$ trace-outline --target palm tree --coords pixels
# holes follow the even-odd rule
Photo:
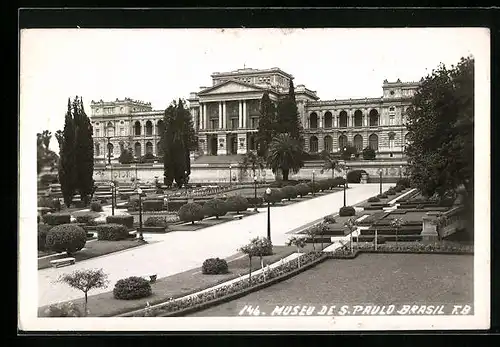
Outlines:
[[[401,218],[395,218],[390,222],[391,227],[394,227],[396,232],[395,235],[396,246],[397,246],[398,240],[398,233],[403,225],[405,224],[405,221]]]
[[[322,151],[321,153],[321,157],[324,162],[323,167],[320,172],[323,173],[327,171],[331,170],[332,174],[332,178],[334,178],[334,175],[335,171],[340,172],[342,172],[344,165],[340,163],[338,159],[331,153],[326,151]]]
[[[242,168],[243,172],[247,172],[248,169],[251,168],[253,174],[252,179],[256,174],[256,170],[263,170],[265,167],[265,160],[261,157],[250,151],[245,154],[240,164],[241,168]]]
[[[297,173],[304,165],[303,158],[303,148],[299,140],[292,138],[288,133],[283,133],[277,135],[272,141],[269,149],[268,164],[271,169],[275,173],[281,170],[284,182],[288,180],[289,172]]]

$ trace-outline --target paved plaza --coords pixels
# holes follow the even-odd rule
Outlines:
[[[259,236],[266,236],[267,230],[267,208],[261,208],[261,213],[249,216],[241,220],[237,220],[205,228],[198,231],[174,232],[158,235],[145,235],[145,240],[151,242],[150,244],[79,262],[75,265],[68,267],[38,270],[39,300],[38,306],[80,298],[83,294],[62,283],[53,283],[60,275],[78,269],[101,268],[109,275],[110,284],[108,288],[92,291],[91,295],[112,290],[115,282],[120,279],[132,276],[143,276],[157,274],[159,278],[168,276],[195,268],[200,267],[205,259],[215,257],[226,258],[235,254],[238,248],[247,243],[251,238]],[[274,245],[284,245],[291,235],[289,232],[328,214],[337,213],[339,208],[343,206],[343,191],[329,194],[286,206],[271,207],[271,227],[272,241]],[[379,184],[351,184],[347,192],[347,205],[353,205],[379,193]],[[392,184],[384,184],[382,189],[386,190]]]

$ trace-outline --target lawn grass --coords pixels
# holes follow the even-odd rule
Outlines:
[[[88,305],[90,312],[89,316],[95,317],[112,316],[144,308],[147,302],[152,305],[166,301],[170,298],[175,298],[187,295],[203,290],[246,274],[248,273],[249,260],[244,254],[239,253],[227,258],[229,269],[229,273],[221,275],[205,275],[201,273],[201,268],[197,268],[170,276],[157,279],[156,282],[151,284],[153,294],[147,298],[132,300],[118,300],[113,297],[112,289],[113,283],[109,292],[89,296]],[[278,261],[296,252],[296,248],[292,246],[275,246],[273,249],[273,255],[263,257],[264,266]],[[259,258],[255,257],[252,260],[252,270],[260,269],[261,266]],[[78,306],[83,307],[84,299],[72,300]],[[313,245],[309,244],[301,251],[306,252],[313,249]],[[38,308],[39,315],[42,315],[47,306]],[[315,249],[320,250],[320,244],[315,244]],[[325,243],[325,247],[329,245]]]
[[[240,298],[190,315],[191,316],[236,316],[244,305],[260,306],[291,305],[353,305],[426,304],[473,303],[473,255],[407,254],[361,254],[353,260],[328,260],[291,278]]]

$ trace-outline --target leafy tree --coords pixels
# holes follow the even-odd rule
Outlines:
[[[305,230],[306,235],[311,238],[313,246],[313,251],[315,251],[315,239],[319,232],[319,227],[315,225]]]
[[[164,181],[167,186],[171,186],[174,180],[179,188],[188,182],[190,172],[190,151],[195,150],[197,145],[192,118],[188,109],[185,108],[185,102],[179,98],[178,103],[174,100],[165,111],[164,119],[165,129],[161,141],[164,154],[163,158],[164,162]]]
[[[299,140],[288,134],[278,134],[273,140],[269,149],[268,164],[274,174],[281,170],[284,181],[288,181],[289,172],[297,173],[304,165],[303,156],[303,149]]]
[[[370,147],[365,147],[367,148],[364,148],[362,153],[363,157],[363,159],[367,160],[371,160],[375,159],[376,155],[376,153],[374,149]]]
[[[93,130],[89,119],[85,112],[82,98],[78,99],[78,96],[73,103],[74,120],[76,128],[75,143],[76,175],[77,189],[85,206],[89,203],[93,190],[94,182],[93,178],[94,164],[94,149],[92,136]]]
[[[469,230],[472,230],[473,223],[474,149],[474,63],[473,56],[461,59],[456,66],[452,65],[450,69],[441,64],[427,76],[423,79],[413,99],[412,105],[407,112],[408,121],[407,123],[409,144],[406,149],[408,160],[408,168],[411,184],[428,197],[435,195],[442,199],[451,194],[455,196],[458,189],[463,188],[464,202],[468,216]]]
[[[353,251],[352,234],[356,231],[357,227],[356,220],[356,218],[349,218],[344,224],[345,227],[349,230],[350,242],[350,248],[351,254]]]
[[[282,99],[278,102],[277,109],[277,133],[288,133],[291,137],[300,141],[302,137],[302,133],[303,129],[300,121],[298,115],[298,110],[294,98],[287,97]]]
[[[335,171],[340,172],[342,172],[343,168],[343,166],[339,161],[334,155],[333,153],[323,151],[320,153],[323,161],[324,161],[323,166],[320,172],[323,173],[327,171],[331,170],[333,180],[334,176]]]
[[[58,155],[56,153],[49,149],[50,141],[52,136],[51,131],[45,130],[41,133],[37,133],[37,173],[41,172],[43,168],[48,167],[50,168],[50,171],[53,171],[57,167],[59,159]]]
[[[249,244],[243,246],[239,249],[237,250],[247,255],[249,259],[249,283],[251,283],[252,265],[252,258],[257,255],[257,249],[254,243],[250,242]]]
[[[257,134],[256,135],[256,139],[258,151],[258,155],[261,157],[265,157],[267,153],[270,144],[276,132],[277,121],[276,114],[276,107],[269,97],[269,93],[266,91],[263,95],[260,102],[260,114]]]
[[[67,284],[70,286],[83,292],[85,296],[84,312],[85,316],[89,313],[87,308],[88,302],[88,292],[93,289],[106,288],[108,284],[107,276],[102,269],[94,270],[96,269],[85,269],[83,270],[76,270],[69,274],[65,274],[60,277],[59,281]]]
[[[341,155],[341,159],[346,160],[350,160],[352,155],[357,155],[358,153],[357,148],[351,144],[349,144],[345,147],[340,149]]]
[[[396,246],[398,242],[398,234],[401,229],[401,228],[405,223],[405,221],[401,218],[394,218],[393,220],[392,218],[390,225],[395,228],[396,234],[395,232],[396,242]]]
[[[256,171],[259,170],[263,170],[265,167],[266,163],[264,159],[260,156],[257,155],[253,152],[247,152],[243,157],[241,163],[240,161],[240,166],[243,172],[247,172],[251,168],[253,177],[256,175]]]
[[[134,157],[131,148],[127,149],[124,149],[121,153],[119,159],[118,159],[121,164],[129,164],[133,162],[134,161]]]
[[[300,257],[301,249],[305,247],[306,244],[305,239],[304,237],[292,237],[287,241],[286,245],[289,246],[293,245],[294,246],[297,248],[297,253],[299,253],[299,255],[297,258],[298,263],[298,267],[300,267]]]
[[[68,109],[65,118],[65,123],[62,137],[60,143],[60,158],[58,174],[62,193],[66,206],[70,207],[76,188],[76,173],[75,158],[76,160],[75,151],[75,124],[72,113],[71,102],[68,98]]]
[[[258,256],[260,258],[261,268],[263,268],[264,267],[263,262],[263,257],[265,256],[272,255],[273,253],[273,246],[270,240],[266,237],[256,237],[251,240],[250,243],[254,246],[253,250],[253,254],[254,256]]]

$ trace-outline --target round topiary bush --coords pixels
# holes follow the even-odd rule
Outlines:
[[[240,195],[233,195],[235,196],[230,196],[226,199],[226,203],[228,210],[229,211],[238,213],[242,211],[246,211],[249,207],[249,203],[248,199]]]
[[[155,216],[153,217],[148,217],[145,222],[144,225],[148,227],[163,227],[165,228],[169,225],[164,217]]]
[[[67,224],[71,222],[71,215],[68,213],[47,213],[49,214],[45,214],[42,218],[45,223],[53,226],[58,225]]]
[[[218,258],[209,258],[204,261],[202,267],[202,273],[205,274],[223,274],[228,273],[228,265],[226,261],[226,260]]]
[[[148,297],[152,295],[152,291],[151,287],[150,282],[145,279],[141,277],[132,276],[121,280],[117,281],[113,290],[114,298],[122,300],[129,300],[143,298]]]
[[[346,182],[347,181],[343,178],[341,177],[337,177],[333,179],[335,180],[337,186],[343,186]]]
[[[347,182],[350,183],[360,183],[362,174],[367,172],[364,170],[353,170],[347,173]]]
[[[203,209],[201,205],[196,203],[188,203],[181,206],[178,213],[181,221],[190,222],[191,222],[193,225],[195,221],[201,221],[205,217]]]
[[[309,185],[305,183],[301,183],[296,186],[296,187],[298,194],[301,197],[303,197],[307,195],[311,192],[311,189]]]
[[[404,188],[401,186],[397,186],[393,189],[398,193],[402,192]]]
[[[325,191],[329,189],[330,187],[330,183],[327,179],[318,181],[319,190],[321,191]]]
[[[375,196],[374,197],[370,197],[368,200],[368,202],[372,203],[375,202],[379,202],[380,200],[381,199]]]
[[[311,190],[311,192],[317,193],[318,191],[319,193],[320,187],[318,183],[319,182],[310,182],[306,184],[310,185],[309,186]]]
[[[38,237],[38,250],[41,251],[47,250],[46,249],[46,238],[48,233],[52,227],[52,226],[45,224],[38,224],[38,233],[37,231]]]
[[[48,232],[46,238],[46,248],[56,252],[66,252],[70,254],[74,253],[80,250],[85,246],[87,239],[86,231],[81,227],[77,225],[71,224],[62,224],[52,227]]]
[[[282,188],[282,191],[284,195],[284,197],[288,199],[289,202],[292,199],[297,197],[298,193],[297,188],[294,186],[289,185],[291,186],[286,186]]]
[[[103,210],[101,203],[97,201],[93,201],[90,205],[90,210],[94,212],[102,212]]]
[[[346,207],[341,207],[339,211],[339,215],[340,217],[349,216],[353,216],[355,215],[355,211],[354,207],[348,206],[344,206]]]
[[[382,194],[380,194],[376,196],[380,199],[384,199],[388,198],[388,195],[384,193]]]
[[[127,239],[130,235],[127,228],[121,224],[112,223],[108,224],[97,225],[96,229],[98,236],[98,240],[117,241]]]
[[[281,189],[277,188],[271,188],[271,193],[268,195],[265,191],[263,194],[263,198],[265,202],[269,202],[273,204],[277,203],[275,202],[280,202],[284,197],[284,195]]]
[[[77,224],[78,223],[83,223],[88,225],[90,223],[100,215],[95,212],[91,212],[87,213],[79,214],[75,216]]]
[[[225,201],[222,200],[217,198],[214,198],[204,203],[203,207],[204,215],[209,217],[214,216],[218,219],[220,218],[218,217],[225,215],[228,211],[228,207]]]

